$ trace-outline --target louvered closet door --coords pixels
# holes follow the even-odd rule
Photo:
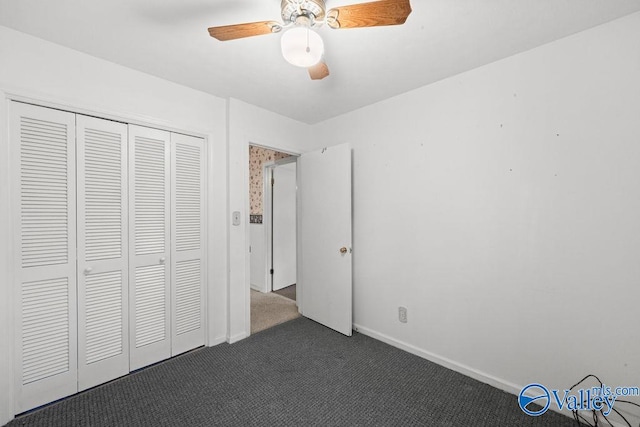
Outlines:
[[[204,343],[204,268],[203,263],[204,229],[204,143],[203,139],[172,133],[171,175],[172,187],[172,223],[171,227],[172,247],[171,265],[172,285],[172,356],[205,344]]]
[[[170,177],[170,133],[137,126],[129,125],[129,190],[130,264],[129,268],[130,292],[130,369],[134,370],[170,357],[171,353],[169,268],[170,264]]]
[[[13,155],[12,167],[15,257],[15,276],[14,289],[16,313],[15,346],[15,409],[18,413],[77,392],[76,242],[75,171],[75,115],[25,104],[10,103],[10,142]]]
[[[78,270],[78,353],[79,357],[78,388],[83,390],[129,373],[128,288],[128,255],[127,224],[128,220],[127,195],[127,124],[77,115],[77,136]]]

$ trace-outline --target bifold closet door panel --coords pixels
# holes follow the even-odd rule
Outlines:
[[[172,322],[172,355],[176,355],[200,346],[204,344],[204,186],[204,139],[172,133],[171,167],[172,221],[171,228]]]
[[[78,282],[78,389],[84,390],[127,374],[129,370],[128,279],[128,251],[127,148],[127,124],[78,115],[76,121],[77,148]]]
[[[129,245],[130,362],[130,369],[134,370],[171,357],[170,304],[170,211],[170,133],[154,129],[129,125]]]
[[[14,271],[15,325],[15,363],[14,367],[15,389],[15,412],[19,413],[74,393],[77,389],[76,235],[75,140],[75,114],[13,102],[10,105],[10,144],[12,155],[11,168],[15,267]]]

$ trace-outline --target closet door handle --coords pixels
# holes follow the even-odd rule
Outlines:
[[[87,275],[88,275],[94,270],[90,267],[88,267],[84,269],[84,274]]]
[[[166,262],[166,258],[165,257],[161,257],[159,260],[160,264],[164,264]]]

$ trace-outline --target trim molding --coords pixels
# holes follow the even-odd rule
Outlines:
[[[242,340],[250,336],[246,332],[242,332],[228,338],[227,341],[229,344],[233,344]]]
[[[68,100],[24,88],[18,88],[4,85],[0,85],[0,91],[4,92],[5,98],[12,101],[20,102],[69,112],[77,114],[86,115],[129,124],[155,128],[172,132],[208,139],[213,132],[213,129],[189,129],[181,127],[175,127],[175,124],[168,121],[139,113],[120,109],[114,110],[100,106],[99,104],[77,100]]]
[[[10,202],[12,198],[11,183],[12,170],[9,134],[9,111],[10,99],[0,86],[0,282],[7,285],[0,286],[0,386],[3,392],[0,398],[0,425],[4,425],[14,418],[14,344],[15,340],[14,331],[14,292],[13,288],[14,274],[13,233],[11,227],[13,223],[13,212]]]
[[[227,341],[225,336],[220,336],[215,338],[206,345],[209,347],[213,347],[226,342]]]
[[[507,392],[516,396],[519,394],[522,387],[465,365],[422,349],[360,325],[354,324],[353,327],[355,331],[376,339],[442,366]]]
[[[516,399],[523,387],[486,373],[428,351],[422,349],[360,325],[353,323],[353,329],[357,332],[395,347],[454,371],[514,395],[514,404]],[[572,419],[572,413],[568,411],[561,411],[557,408],[551,405],[549,409]],[[612,420],[611,424],[615,427],[622,427],[622,425]]]

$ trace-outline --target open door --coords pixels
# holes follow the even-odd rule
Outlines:
[[[272,167],[272,200],[271,207],[272,211],[271,220],[272,229],[271,238],[271,248],[272,290],[276,291],[296,284],[296,162]]]
[[[345,144],[302,155],[298,160],[299,172],[299,218],[300,266],[299,279],[302,301],[301,311],[302,315],[348,336],[352,336],[352,217],[351,148]]]

